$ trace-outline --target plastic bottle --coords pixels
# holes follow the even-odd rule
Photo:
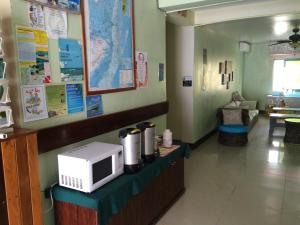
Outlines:
[[[172,145],[172,132],[168,129],[166,129],[163,133],[163,146],[166,147],[171,147]]]

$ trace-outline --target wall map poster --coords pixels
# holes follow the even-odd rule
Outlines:
[[[84,8],[85,40],[85,56],[87,61],[86,82],[88,95],[99,93],[104,93],[134,89],[136,86],[134,71],[134,55],[133,32],[133,5],[132,0],[115,0],[105,1],[83,0]]]

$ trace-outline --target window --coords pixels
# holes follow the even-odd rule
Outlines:
[[[288,59],[286,60],[274,60],[273,69],[273,91],[276,92],[284,92],[284,94],[289,95],[299,95],[300,97],[300,59]]]

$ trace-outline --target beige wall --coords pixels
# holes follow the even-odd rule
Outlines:
[[[190,26],[179,26],[167,23],[167,95],[169,103],[169,109],[167,125],[173,132],[174,138],[182,140],[189,143],[193,143],[193,87],[182,87],[182,81],[184,76],[194,76],[194,27]]]
[[[216,112],[218,108],[229,102],[233,91],[237,91],[241,92],[243,67],[243,55],[239,51],[239,46],[237,41],[223,36],[204,27],[179,26],[167,24],[167,79],[168,77],[167,87],[168,99],[170,103],[170,109],[167,124],[173,131],[174,137],[190,143],[194,143],[212,131],[216,126]],[[219,62],[223,62],[226,60],[233,61],[234,81],[230,83],[230,87],[227,91],[226,85],[221,85],[221,76],[219,73]],[[203,48],[207,48],[207,56],[208,60],[205,80],[202,79],[203,69],[203,55],[202,57]],[[182,87],[182,80],[184,76],[193,76],[193,87]],[[201,89],[204,83],[205,89]]]

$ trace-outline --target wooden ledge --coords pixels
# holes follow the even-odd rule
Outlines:
[[[159,116],[168,113],[168,102],[163,102],[151,105],[128,110],[111,114],[101,116],[71,123],[48,128],[42,129],[38,131],[38,145],[39,153],[45,153],[54,149],[78,142],[90,138],[115,130],[119,129],[123,127]]]

